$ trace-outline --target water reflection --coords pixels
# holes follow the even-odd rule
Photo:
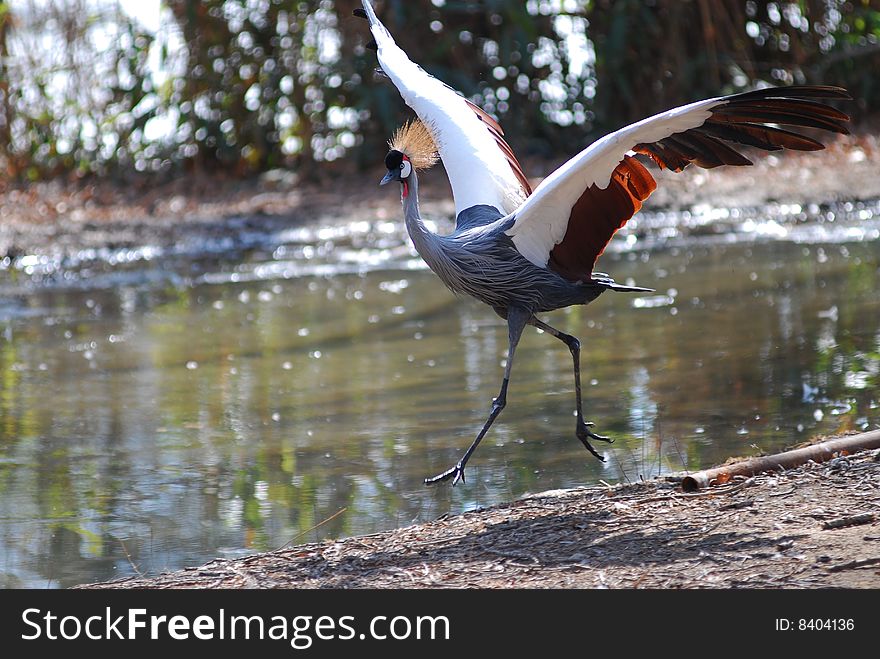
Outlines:
[[[696,234],[672,233],[667,216],[648,215],[604,257],[600,269],[658,290],[649,296],[606,294],[592,305],[554,314],[555,325],[583,339],[586,416],[617,439],[601,465],[575,440],[570,355],[561,343],[529,330],[520,345],[507,408],[471,462],[466,486],[425,489],[420,480],[454,463],[482,422],[499,383],[506,347],[503,321],[474,301],[454,299],[414,258],[397,224],[367,222],[329,229],[305,227],[252,239],[235,260],[165,254],[163,264],[119,257],[111,264],[64,256],[6,264],[0,294],[0,576],[4,586],[58,586],[198,564],[209,558],[394,527],[535,491],[703,467],[733,455],[769,451],[824,433],[879,427],[880,277],[874,206],[862,204],[829,219],[807,221],[791,208],[765,215],[785,231],[758,232],[738,211],[724,234],[691,217]],[[649,249],[668,233],[665,250]]]

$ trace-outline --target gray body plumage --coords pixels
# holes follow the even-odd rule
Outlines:
[[[514,216],[504,216],[492,206],[475,206],[460,213],[453,233],[445,236],[434,234],[425,227],[420,217],[418,203],[418,184],[414,173],[409,180],[409,193],[403,200],[406,227],[418,253],[449,289],[458,294],[467,294],[489,305],[506,319],[509,307],[516,307],[531,314],[550,311],[575,304],[587,304],[609,288],[618,288],[611,279],[590,280],[585,282],[571,282],[549,269],[536,266],[520,254],[506,232],[516,220]]]

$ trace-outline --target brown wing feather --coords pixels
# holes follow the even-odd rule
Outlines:
[[[634,147],[635,151],[648,156],[662,169],[669,169],[676,172],[680,172],[691,163],[691,162],[678,153],[665,147],[659,143],[654,143],[650,144],[639,144]]]
[[[814,86],[793,86],[784,88],[768,88],[725,97],[726,103],[712,110],[712,115],[699,127],[684,131],[650,144],[637,144],[633,151],[647,156],[661,168],[679,172],[692,163],[705,168],[727,165],[751,165],[751,161],[728,143],[751,146],[770,151],[786,148],[795,150],[810,151],[824,148],[821,142],[793,131],[779,128],[778,124],[803,128],[812,128],[847,134],[848,115],[814,99],[851,99],[846,90],[834,87]],[[654,179],[639,161],[627,154],[615,169],[608,187],[602,190],[591,184],[572,207],[564,239],[550,251],[548,266],[568,280],[581,281],[590,279],[595,262],[613,236],[640,208],[656,187]]]
[[[566,233],[562,241],[554,247],[550,254],[549,267],[566,278],[574,281],[588,279],[596,260],[603,251],[613,235],[641,208],[642,204],[656,188],[655,180],[643,165],[634,157],[627,156],[615,169],[608,187],[600,190],[595,184],[587,188],[572,209]]]
[[[503,138],[504,132],[499,123],[484,110],[470,100],[464,99],[478,117],[487,127],[501,150],[505,156],[516,178],[521,185],[526,196],[530,195],[532,191],[530,184],[512,150]]]

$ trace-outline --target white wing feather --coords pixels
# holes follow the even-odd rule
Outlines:
[[[661,113],[621,129],[598,140],[561,166],[541,182],[531,195],[515,212],[516,221],[508,231],[517,249],[526,259],[541,267],[546,267],[553,247],[564,239],[572,208],[587,188],[594,184],[601,189],[608,188],[614,170],[628,152],[639,143],[652,143],[677,133],[701,126],[711,115],[711,109],[727,102],[719,97],[690,104]]]
[[[452,187],[456,213],[479,204],[492,205],[507,215],[521,204],[525,195],[509,164],[488,129],[462,97],[441,81],[431,76],[410,60],[404,51],[397,46],[389,32],[376,16],[369,0],[362,1],[377,48],[378,59],[384,71],[396,86],[404,100],[431,130]]]

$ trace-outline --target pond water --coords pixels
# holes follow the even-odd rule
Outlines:
[[[506,409],[469,463],[466,484],[425,487],[421,480],[454,464],[479,428],[500,383],[507,338],[502,320],[475,301],[454,298],[414,254],[399,223],[367,217],[339,226],[299,226],[269,233],[243,245],[176,253],[153,248],[94,251],[60,257],[21,256],[0,264],[0,584],[7,587],[57,587],[179,568],[215,558],[396,527],[515,498],[527,492],[639,478],[709,466],[732,456],[777,450],[823,433],[880,428],[880,202],[824,206],[779,206],[747,210],[699,208],[687,213],[648,213],[633,221],[599,262],[618,281],[656,287],[656,294],[605,294],[591,305],[549,314],[548,321],[582,339],[586,416],[617,442],[597,447],[608,457],[602,464],[587,453],[574,436],[574,395],[569,352],[560,342],[529,329],[520,343]]]

